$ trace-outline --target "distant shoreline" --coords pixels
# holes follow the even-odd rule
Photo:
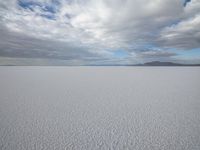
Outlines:
[[[153,62],[149,62],[141,64],[126,64],[122,65],[118,64],[114,64],[98,65],[15,65],[11,64],[5,65],[0,65],[1,66],[49,66],[66,67],[64,66],[69,67],[76,67],[83,66],[81,67],[88,66],[104,67],[114,66],[117,67],[123,66],[126,67],[199,67],[200,65],[200,64],[184,64],[178,63],[168,62],[152,61]]]

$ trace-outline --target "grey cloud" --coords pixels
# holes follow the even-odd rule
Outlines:
[[[146,51],[140,52],[137,54],[139,57],[146,58],[169,58],[173,56],[177,56],[177,54],[176,53],[162,50],[148,50]]]
[[[175,47],[180,49],[184,49],[199,48],[200,46],[200,14],[194,17],[187,20],[185,20],[174,26],[169,27],[164,29],[161,33],[161,37],[160,37],[159,41],[163,46],[170,47]]]
[[[32,10],[22,8],[16,0],[0,1],[0,35],[0,56],[14,58],[46,59],[69,60],[67,61],[79,60],[83,63],[116,63],[118,60],[121,63],[129,63],[146,59],[170,59],[177,54],[166,50],[171,48],[178,49],[200,48],[200,21],[199,16],[200,4],[200,0],[191,0],[184,8],[184,2],[180,0],[119,0],[72,0],[68,1],[64,0],[60,0],[56,6],[56,11],[52,13],[44,12],[43,7],[32,6]],[[123,60],[119,60],[119,58],[114,58],[110,53],[121,48],[129,53],[135,53],[139,57],[130,56]],[[157,46],[162,51],[152,51],[151,49],[144,52],[143,49],[148,44]],[[51,0],[35,0],[42,5],[54,5]],[[25,2],[30,2],[34,0],[29,0]],[[46,14],[44,15],[37,15],[39,14]]]
[[[43,40],[27,36],[27,35],[20,34],[15,32],[11,32],[4,29],[5,30],[0,30],[1,37],[0,38],[0,56],[16,58],[41,58],[50,59],[69,60],[73,60],[77,59],[86,60],[92,58],[96,58],[100,57],[100,56],[94,53],[88,51],[88,48],[80,47],[77,45],[73,45],[72,43],[68,43],[57,41],[47,40]]]
[[[135,44],[138,45],[139,41],[148,42],[152,42],[160,29],[172,23],[180,20],[184,11],[182,3],[178,0],[151,1],[147,0],[138,1],[136,0],[128,0],[124,1],[118,0],[87,0],[83,3],[82,1],[72,1],[69,3],[63,0],[58,12],[55,15],[56,20],[54,21],[36,15],[38,12],[34,12],[17,8],[19,7],[14,4],[12,10],[5,12],[10,17],[4,17],[5,22],[4,24],[11,30],[21,31],[33,36],[38,36],[42,38],[47,37],[68,41],[79,41],[82,43],[96,44],[96,47],[100,46],[102,47],[113,48],[128,47]],[[67,15],[74,16],[69,19],[65,16]],[[29,23],[31,20],[32,24]],[[36,10],[40,12],[40,10]]]

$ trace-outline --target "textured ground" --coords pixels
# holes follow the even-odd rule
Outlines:
[[[200,150],[200,67],[0,67],[0,150],[66,150],[70,149],[79,150],[96,150],[100,149],[121,150]]]

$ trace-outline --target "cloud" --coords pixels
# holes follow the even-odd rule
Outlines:
[[[167,58],[175,56],[177,56],[177,54],[176,53],[162,50],[146,50],[148,51],[139,52],[138,55],[139,57],[146,58]]]
[[[89,52],[87,47],[83,47],[83,45],[81,48],[72,43],[68,43],[60,41],[49,40],[45,40],[39,39],[29,36],[23,34],[10,32],[5,29],[4,30],[0,30],[1,37],[0,44],[1,45],[0,56],[6,57],[17,58],[36,58],[43,59],[41,58],[49,59],[70,60],[85,60],[94,59],[101,56],[100,54]]]
[[[8,57],[37,58],[46,58],[51,59],[68,60],[72,59],[83,60],[88,63],[94,63],[98,61],[114,61],[120,58],[113,58],[113,54],[120,49],[126,51],[128,57],[123,61],[125,62],[134,60],[133,53],[145,49],[146,45],[153,45],[157,48],[166,50],[165,52],[157,51],[152,51],[150,46],[149,51],[139,55],[142,59],[151,55],[157,57],[164,56],[170,59],[171,55],[167,50],[172,48],[189,50],[192,48],[200,48],[199,36],[200,31],[199,27],[200,5],[200,0],[185,1],[177,0],[8,0],[0,2],[0,31],[4,36],[0,38],[0,56]]]
[[[175,47],[181,49],[186,49],[199,48],[200,46],[200,13],[192,18],[190,18],[181,22],[176,25],[169,27],[165,28],[161,33],[160,41],[164,43],[161,43],[165,46],[170,47]]]

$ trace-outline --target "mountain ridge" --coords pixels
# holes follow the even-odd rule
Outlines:
[[[138,64],[135,66],[200,66],[200,64],[186,64],[180,63],[168,62],[154,61],[150,61],[152,62],[147,62],[142,64]]]

